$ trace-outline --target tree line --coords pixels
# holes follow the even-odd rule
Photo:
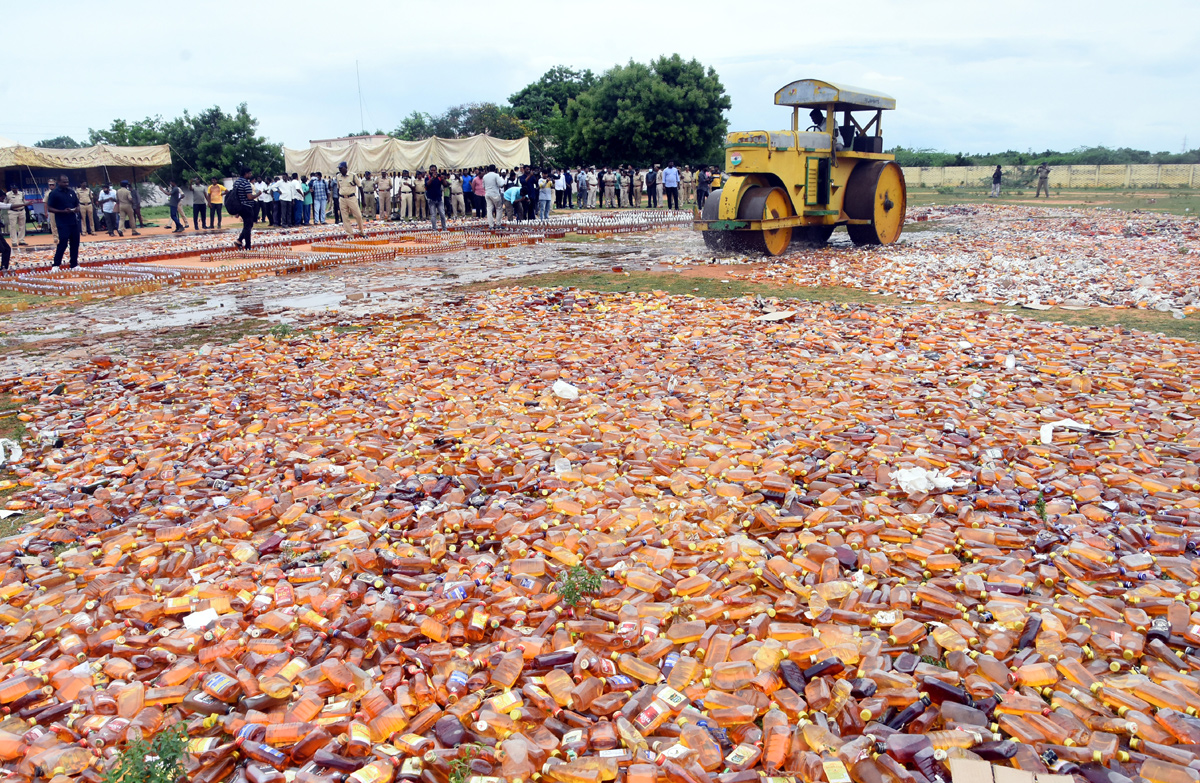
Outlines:
[[[1048,150],[1038,153],[1031,151],[1021,152],[1010,150],[1000,153],[970,154],[941,152],[928,149],[915,149],[898,146],[889,151],[900,165],[906,167],[947,167],[970,166],[1036,166],[1044,162],[1053,166],[1080,165],[1179,164],[1200,164],[1200,148],[1180,153],[1153,152],[1128,148],[1110,148],[1102,146],[1082,147],[1066,152]]]
[[[603,165],[664,163],[670,160],[693,164],[723,164],[723,146],[728,127],[725,113],[732,103],[714,68],[673,54],[646,63],[628,62],[597,75],[590,70],[576,70],[560,65],[549,70],[538,79],[510,96],[507,104],[473,103],[451,106],[439,115],[413,111],[390,135],[403,140],[418,140],[432,135],[455,138],[484,133],[503,139],[529,138],[532,161],[538,165]]]
[[[37,142],[34,146],[52,148],[76,148],[88,145],[141,146],[168,144],[172,147],[172,165],[160,169],[152,176],[164,183],[172,179],[180,183],[197,176],[207,180],[232,176],[238,166],[247,165],[256,172],[275,173],[284,171],[282,144],[271,143],[257,133],[258,122],[243,103],[231,114],[215,106],[195,114],[185,110],[182,116],[169,120],[156,116],[137,121],[114,120],[108,129],[90,129],[86,145],[64,136]]]

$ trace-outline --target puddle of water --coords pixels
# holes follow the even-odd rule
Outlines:
[[[326,292],[311,294],[263,299],[262,305],[267,308],[309,309],[333,307],[339,305],[345,297],[344,293]]]
[[[164,328],[186,326],[211,320],[215,315],[229,315],[239,312],[236,296],[212,296],[202,304],[149,315],[144,313],[126,318],[121,318],[108,323],[97,323],[88,328],[90,332],[102,334],[135,329]]]

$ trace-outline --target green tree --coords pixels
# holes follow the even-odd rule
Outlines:
[[[659,58],[648,65],[631,61],[625,66],[618,66],[604,73],[593,86],[568,103],[565,117],[571,126],[565,156],[569,162],[589,162],[608,165],[630,163],[644,164],[674,160],[681,164],[699,164],[719,161],[728,124],[724,113],[731,107],[731,101],[714,69],[694,60],[686,61],[676,54]]]
[[[513,116],[520,119],[528,131],[532,160],[542,165],[562,163],[570,133],[570,126],[565,115],[569,102],[596,84],[596,76],[589,70],[578,71],[559,65],[548,71],[536,81],[509,97]]]
[[[170,178],[181,182],[197,175],[204,178],[236,176],[245,165],[260,174],[283,173],[284,163],[281,144],[273,144],[257,134],[257,122],[243,102],[231,115],[214,106],[194,115],[187,111],[180,117],[165,122],[160,116],[131,123],[116,119],[108,129],[99,130],[89,129],[90,144],[104,143],[123,146],[170,144],[172,152],[172,164],[155,173],[154,178],[164,183]]]
[[[409,141],[417,141],[434,135],[431,115],[426,113],[414,110],[409,116],[403,119],[398,127],[390,134],[399,139]]]
[[[83,147],[84,145],[74,140],[72,137],[65,135],[35,142],[34,146],[39,148],[62,149],[74,149]]]

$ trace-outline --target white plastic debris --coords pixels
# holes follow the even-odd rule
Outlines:
[[[210,608],[204,610],[186,615],[183,620],[186,629],[190,631],[196,631],[201,630],[216,622],[219,618],[215,610]]]
[[[798,311],[790,310],[782,310],[769,313],[757,317],[753,320],[761,322],[770,322],[786,320],[795,316]]]
[[[919,467],[897,470],[893,475],[894,480],[902,490],[909,494],[924,493],[949,490],[957,485],[954,480],[938,471],[933,471]]]
[[[10,462],[15,463],[21,460],[23,455],[23,451],[18,443],[10,439],[4,438],[0,440],[0,466]]]
[[[1088,425],[1082,424],[1072,419],[1065,419],[1045,424],[1040,427],[1040,439],[1042,444],[1051,444],[1053,441],[1053,433],[1055,429],[1070,430],[1078,432],[1089,432],[1091,429]]]
[[[579,391],[577,387],[560,379],[555,381],[552,388],[554,394],[561,399],[572,401],[579,399]]]

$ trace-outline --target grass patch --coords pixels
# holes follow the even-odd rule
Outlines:
[[[195,347],[208,343],[219,345],[233,343],[248,335],[264,335],[279,324],[264,319],[250,318],[224,324],[214,325],[206,328],[195,326],[168,332],[157,338],[155,347],[161,349],[183,349]]]
[[[517,287],[575,287],[588,290],[610,292],[639,292],[662,291],[672,294],[711,298],[734,298],[750,295],[791,298],[813,301],[856,303],[897,304],[894,299],[851,288],[784,286],[731,279],[726,280],[672,273],[638,272],[616,273],[557,272],[504,281],[493,281],[461,287],[462,291],[477,291]]]
[[[54,298],[21,292],[5,290],[0,290],[0,312],[7,311],[11,306],[15,308],[22,308],[50,301]]]
[[[1099,308],[1077,311],[1056,309],[1045,311],[1010,308],[979,303],[942,302],[931,305],[915,303],[845,287],[802,287],[749,282],[733,279],[726,281],[677,273],[634,272],[627,274],[611,273],[557,272],[503,281],[493,281],[464,286],[457,290],[469,292],[520,287],[572,287],[593,291],[626,293],[655,291],[706,298],[733,298],[750,295],[842,304],[874,304],[898,307],[931,306],[1007,312],[1044,322],[1058,322],[1074,326],[1120,327],[1200,342],[1200,316],[1176,319],[1169,313],[1147,310]]]
[[[19,420],[13,412],[18,410],[19,406],[10,395],[0,394],[0,438],[4,438],[19,442],[25,433],[26,428],[23,422]],[[32,514],[23,514],[0,520],[0,539],[19,533],[28,519],[32,518]],[[5,501],[17,492],[20,487],[11,487],[6,489],[0,489],[0,508],[3,508]],[[0,469],[0,481],[7,480],[15,480],[15,475],[7,469]]]

